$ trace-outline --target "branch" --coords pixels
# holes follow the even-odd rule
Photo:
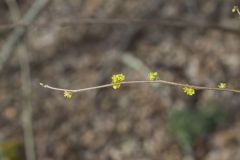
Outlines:
[[[56,22],[59,24],[63,26],[73,25],[88,24],[112,24],[110,25],[119,24],[125,25],[134,24],[141,24],[150,25],[148,24],[155,25],[166,26],[170,27],[183,28],[190,28],[203,29],[218,30],[231,33],[240,35],[240,31],[239,29],[228,26],[218,25],[220,24],[208,23],[202,23],[192,22],[187,20],[181,19],[147,19],[106,19],[100,19],[84,18],[86,19],[82,19],[79,21],[74,21],[68,20]]]
[[[153,83],[159,83],[173,86],[184,87],[189,87],[193,88],[197,90],[210,90],[221,91],[225,91],[237,93],[240,93],[240,90],[231,89],[223,88],[207,87],[203,86],[191,85],[180,83],[168,81],[157,79],[159,80],[151,81],[127,81],[119,82],[119,84],[124,84],[122,85],[129,84],[136,84]],[[59,88],[48,85],[41,83],[40,84],[41,86],[48,89],[59,91],[63,91],[78,92],[82,92],[92,90],[104,88],[111,87],[114,85],[112,83],[91,87],[79,89],[69,89]]]
[[[101,19],[89,18],[81,18],[81,20],[80,21],[72,20],[59,20],[55,22],[56,24],[64,27],[74,25],[96,24],[115,25],[128,25],[141,24],[150,25],[148,24],[163,26],[181,28],[191,28],[202,29],[213,30],[217,30],[240,35],[240,30],[236,28],[228,26],[218,25],[220,24],[208,23],[198,23],[185,20],[181,19],[117,19],[105,18]],[[29,26],[29,24],[22,22],[23,23],[15,24],[10,24],[0,25],[0,31],[2,31],[12,29],[18,27],[24,27]],[[44,24],[39,24],[40,26]],[[240,14],[240,11],[237,12]]]

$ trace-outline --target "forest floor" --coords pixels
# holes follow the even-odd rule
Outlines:
[[[19,47],[23,45],[27,46],[27,51],[30,61],[32,88],[31,100],[33,111],[33,124],[35,147],[37,158],[43,160],[62,159],[75,160],[108,160],[148,160],[152,159],[173,160],[189,159],[210,160],[240,160],[240,146],[240,95],[228,92],[198,91],[196,96],[190,97],[184,94],[180,88],[164,85],[151,85],[147,84],[122,86],[118,91],[108,88],[74,94],[72,99],[68,100],[64,98],[62,92],[53,91],[41,87],[39,83],[45,83],[52,86],[75,89],[110,83],[112,74],[124,73],[128,80],[141,80],[146,79],[147,70],[158,71],[160,79],[171,81],[214,87],[220,82],[226,82],[229,88],[240,88],[240,18],[231,12],[234,3],[216,0],[199,2],[182,0],[176,2],[172,0],[137,0],[122,1],[102,0],[54,0],[34,24],[29,28],[24,43],[20,43],[0,77],[0,139],[3,144],[0,148],[3,153],[5,144],[22,144],[24,139],[21,118],[23,108],[21,92],[21,71],[18,58]],[[5,2],[0,2],[0,24],[8,24],[12,22]],[[32,2],[28,0],[18,0],[23,13],[28,10]],[[4,44],[11,30],[0,33],[0,49]],[[173,112],[182,111],[186,111],[171,117]],[[217,111],[205,112],[215,106]]]

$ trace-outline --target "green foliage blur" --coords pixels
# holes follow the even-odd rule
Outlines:
[[[17,140],[13,140],[15,141],[9,141],[1,142],[0,145],[0,160],[23,160],[25,159],[24,152],[24,145],[21,141]]]
[[[169,112],[168,117],[168,126],[172,133],[178,141],[180,145],[185,152],[190,152],[192,151],[193,143],[196,138],[203,137],[207,136],[207,135],[226,122],[228,114],[224,111],[223,107],[220,106],[216,104],[209,104],[205,107],[198,107],[201,109],[192,109],[187,107],[181,110],[173,109]]]

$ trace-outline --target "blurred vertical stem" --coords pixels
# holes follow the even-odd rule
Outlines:
[[[22,93],[22,121],[24,136],[25,151],[27,160],[34,160],[36,159],[34,143],[34,137],[32,125],[32,108],[31,101],[32,95],[31,97],[32,92],[31,85],[31,79],[29,61],[27,53],[27,46],[23,44],[19,47],[19,52],[18,56],[20,64],[21,70]],[[12,20],[12,21],[16,23],[21,20],[21,16],[20,9],[16,1],[17,0],[6,0],[7,4],[9,8]],[[27,37],[24,42],[27,43]]]
[[[21,46],[21,48],[19,50],[19,58],[21,69],[22,92],[23,96],[22,106],[22,122],[24,134],[25,152],[26,152],[27,160],[34,160],[36,159],[35,154],[34,135],[33,131],[32,118],[32,106],[31,102],[32,96],[31,81],[31,77],[29,64],[29,60],[27,54],[27,50],[26,46]]]

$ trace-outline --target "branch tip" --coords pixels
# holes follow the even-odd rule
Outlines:
[[[44,83],[39,83],[42,87],[46,88],[48,86],[44,84],[42,84]]]

